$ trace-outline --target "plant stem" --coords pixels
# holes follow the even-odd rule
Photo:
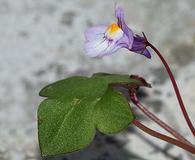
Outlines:
[[[132,123],[137,127],[148,134],[152,136],[160,139],[167,142],[177,146],[193,154],[195,154],[195,147],[194,147],[183,142],[167,136],[157,132],[147,127],[141,123],[137,120],[135,119]]]
[[[170,68],[168,64],[162,55],[158,50],[157,48],[152,45],[152,44],[147,41],[147,46],[151,47],[156,53],[164,65],[167,71],[170,78],[176,94],[178,101],[180,105],[181,110],[186,121],[194,137],[195,137],[195,129],[189,117],[185,107],[179,91],[176,81]]]
[[[193,144],[192,144],[180,134],[167,124],[161,120],[156,116],[140,103],[139,99],[137,97],[136,93],[132,91],[130,91],[130,96],[133,103],[147,116],[155,122],[164,129],[176,138],[184,143],[188,144],[189,145],[193,146]]]

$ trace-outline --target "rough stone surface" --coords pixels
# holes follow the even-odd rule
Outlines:
[[[84,38],[83,33],[88,27],[97,24],[109,24],[115,21],[114,14],[114,5],[115,1],[109,0],[42,0],[0,0],[0,92],[0,160],[36,160],[40,159],[37,136],[37,128],[36,115],[37,107],[41,99],[38,95],[39,90],[45,85],[56,80],[76,74],[89,75],[95,72],[104,72],[138,74],[144,77],[153,84],[153,88],[145,90],[146,94],[142,99],[145,104],[151,105],[150,110],[157,113],[158,116],[171,124],[193,142],[195,141],[191,136],[183,119],[170,83],[156,55],[150,61],[141,56],[131,53],[126,50],[121,50],[111,57],[105,57],[101,59],[91,59],[85,56],[83,49]],[[194,46],[195,40],[194,20],[195,14],[195,1],[193,0],[126,0],[122,0],[117,3],[125,9],[127,22],[132,28],[138,32],[144,31],[150,41],[154,43],[164,54],[166,58],[170,63],[182,92],[183,97],[190,115],[195,123],[195,108],[193,107],[195,103],[195,94],[192,93],[195,89],[195,50]],[[166,144],[154,138],[148,137],[131,126],[127,131],[116,136],[110,137],[99,134],[93,144],[83,151],[68,155],[64,157],[51,158],[61,160],[82,160],[86,159],[95,160],[117,160],[121,159],[142,160],[168,160],[193,160],[195,157],[180,149]],[[165,132],[149,121],[142,118],[143,122],[157,130]]]

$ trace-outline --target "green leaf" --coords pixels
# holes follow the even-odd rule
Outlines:
[[[63,154],[79,150],[90,144],[94,137],[96,130],[97,129],[103,133],[108,134],[116,133],[128,127],[128,125],[135,119],[127,100],[119,91],[113,89],[112,85],[119,83],[128,86],[139,86],[143,85],[140,80],[131,78],[127,75],[116,75],[112,74],[98,73],[89,78],[88,77],[76,76],[59,81],[47,86],[40,91],[40,96],[47,97],[40,105],[38,111],[38,130],[40,149],[43,156],[49,156]]]

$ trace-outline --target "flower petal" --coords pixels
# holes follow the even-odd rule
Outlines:
[[[89,41],[85,43],[85,47],[86,53],[89,57],[99,57],[99,56],[104,54],[105,51],[108,46],[107,40],[106,42],[103,38],[101,39],[97,39],[93,41]]]
[[[88,29],[85,33],[85,37],[87,41],[89,41],[101,38],[103,37],[105,32],[107,28],[107,26],[101,25],[100,26],[96,26]]]
[[[87,56],[92,57],[100,57],[113,54],[114,53],[119,49],[122,48],[127,48],[126,40],[127,42],[128,40],[128,38],[122,37],[120,40],[114,41],[111,42],[104,38],[100,39],[97,39],[93,41],[89,41],[85,43],[85,49]]]
[[[128,38],[129,40],[129,49],[133,48],[132,47],[133,42],[134,38],[133,35],[134,35],[132,30],[126,25],[124,18],[124,12],[122,8],[118,7],[115,9],[115,15],[118,20],[118,24],[120,28],[121,28]]]
[[[124,48],[128,48],[129,46],[129,40],[126,34],[125,35],[123,31],[117,24],[113,24],[107,27],[103,26],[99,26],[91,28],[86,32],[85,33],[86,40],[85,45],[86,54],[90,57],[99,57],[107,55],[109,55],[115,52],[119,49],[123,47]]]

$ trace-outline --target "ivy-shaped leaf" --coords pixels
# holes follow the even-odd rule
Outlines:
[[[128,127],[128,125],[135,119],[127,100],[119,91],[113,89],[112,84],[119,83],[128,86],[139,86],[143,84],[139,79],[131,78],[127,75],[116,75],[112,74],[98,73],[89,78],[88,77],[76,76],[59,81],[47,86],[40,91],[40,96],[47,97],[40,105],[38,111],[38,130],[40,149],[43,156],[49,156],[67,153],[79,150],[90,144],[94,137],[96,130],[97,129],[103,133],[108,134],[116,133]]]

